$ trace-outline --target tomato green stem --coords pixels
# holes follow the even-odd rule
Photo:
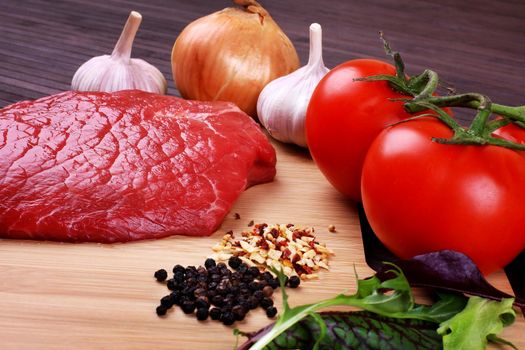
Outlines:
[[[473,97],[476,97],[479,102],[478,112],[471,125],[469,131],[473,133],[474,135],[479,136],[483,136],[485,131],[486,125],[491,114],[491,103],[490,99],[486,96],[479,94],[473,94]]]
[[[387,55],[391,56],[393,58],[395,67],[396,69],[396,76],[406,87],[407,81],[408,83],[407,77],[405,73],[405,66],[403,61],[399,52],[397,52],[393,51],[387,40],[385,39],[382,30],[378,33],[380,34],[380,38],[383,44],[384,49]]]
[[[437,73],[431,70],[427,69],[421,74],[412,78],[408,80],[408,86],[412,91],[412,95],[418,91],[421,91],[414,96],[414,100],[420,100],[431,97],[437,88],[439,83],[439,79]]]
[[[462,107],[474,109],[478,109],[480,104],[479,98],[479,94],[473,93],[467,93],[465,94],[446,96],[431,96],[426,100],[430,103],[440,107]],[[491,105],[491,112],[508,118],[517,122],[523,123],[525,127],[525,106],[514,107],[493,103]],[[411,113],[415,113],[426,109],[415,105],[405,105],[406,110]]]
[[[429,69],[418,75],[407,79],[405,72],[405,66],[399,53],[393,51],[381,32],[380,37],[387,55],[393,56],[396,69],[396,75],[377,75],[355,80],[364,81],[387,81],[393,89],[413,98],[401,99],[396,100],[404,102],[404,107],[407,112],[414,113],[429,110],[433,111],[440,120],[451,128],[455,134],[449,139],[435,138],[434,141],[446,144],[481,145],[490,144],[520,150],[525,150],[525,145],[518,144],[510,141],[492,137],[492,133],[497,129],[507,124],[511,121],[525,129],[525,106],[512,107],[494,103],[486,96],[478,93],[469,93],[444,96],[433,96],[439,84],[439,78],[436,72]],[[441,107],[459,107],[475,109],[478,111],[469,129],[462,127],[447,113]],[[492,113],[497,114],[507,119],[488,121]],[[419,116],[410,119],[420,118]]]
[[[495,119],[497,120],[493,120],[487,123],[487,125],[485,129],[485,133],[487,136],[491,135],[494,131],[502,127],[511,123],[511,120],[509,119]]]

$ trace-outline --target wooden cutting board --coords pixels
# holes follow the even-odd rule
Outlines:
[[[0,349],[229,349],[233,349],[235,342],[232,329],[214,321],[200,322],[176,308],[169,311],[166,317],[160,318],[154,312],[160,298],[168,293],[166,286],[154,280],[153,273],[159,268],[170,270],[174,264],[200,265],[211,252],[211,248],[228,229],[238,233],[247,227],[249,221],[273,223],[293,223],[315,227],[319,240],[326,243],[336,254],[331,263],[331,271],[320,273],[320,279],[303,283],[299,289],[290,291],[290,304],[297,305],[331,297],[343,291],[355,292],[354,266],[360,278],[373,273],[365,264],[356,207],[341,196],[327,183],[306,152],[298,148],[275,144],[278,154],[278,172],[274,182],[250,188],[241,195],[219,230],[213,236],[200,238],[174,237],[159,240],[107,245],[93,244],[66,244],[46,242],[0,240]],[[515,325],[504,330],[503,337],[513,342],[519,348],[525,348],[525,322],[520,315]],[[242,330],[251,332],[269,323],[262,310],[258,309],[249,313],[245,321],[234,324]],[[498,288],[510,293],[510,288],[503,272],[497,272],[488,279]],[[330,224],[336,225],[336,233],[327,232]],[[242,219],[234,219],[234,213],[238,213]],[[279,307],[281,300],[279,295],[275,301]]]

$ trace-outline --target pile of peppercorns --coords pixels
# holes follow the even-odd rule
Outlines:
[[[219,320],[225,325],[231,325],[236,321],[242,321],[250,310],[262,307],[269,318],[275,317],[277,313],[272,297],[274,290],[279,287],[279,280],[269,272],[262,272],[255,266],[250,267],[239,258],[234,256],[227,261],[232,270],[230,270],[225,263],[217,263],[212,259],[206,259],[204,266],[189,266],[185,268],[177,264],[173,269],[173,278],[167,280],[167,286],[172,292],[161,299],[160,304],[156,309],[157,315],[162,316],[166,314],[167,310],[176,305],[180,306],[183,312],[187,314],[196,313],[197,320],[204,321],[209,317],[213,320]],[[286,285],[292,288],[297,288],[301,280],[295,275],[286,280]],[[166,270],[162,269],[155,272],[154,277],[160,282],[166,281],[168,274]]]

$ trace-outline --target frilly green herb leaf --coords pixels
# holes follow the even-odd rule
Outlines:
[[[441,323],[437,331],[443,338],[444,350],[481,350],[485,349],[488,341],[490,340],[509,345],[514,346],[508,342],[496,336],[502,331],[504,326],[508,326],[514,322],[516,314],[512,307],[514,299],[510,298],[504,299],[500,302],[486,299],[474,296],[470,298],[465,309],[453,317]]]

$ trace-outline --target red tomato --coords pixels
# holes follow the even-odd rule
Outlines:
[[[515,142],[519,144],[525,144],[525,129],[518,126],[514,124],[509,124],[507,125],[502,127],[496,130],[495,130],[493,134],[505,139],[511,141]]]
[[[431,137],[452,137],[451,129],[432,117],[418,120],[399,124],[383,131],[371,145],[364,164],[362,178],[363,205],[371,226],[381,241],[399,257],[409,258],[415,255],[445,249],[451,249],[464,253],[474,261],[483,273],[487,274],[506,265],[525,248],[525,216],[522,209],[525,195],[525,161],[520,152],[497,146],[480,146],[448,145],[432,142]]]
[[[412,116],[403,109],[403,103],[390,101],[389,99],[407,97],[393,91],[385,81],[371,82],[352,81],[353,79],[382,74],[396,75],[395,68],[391,65],[378,60],[368,59],[359,59],[346,62],[334,68],[320,81],[313,94],[307,110],[306,123],[306,133],[308,146],[311,154],[318,167],[333,186],[343,194],[356,201],[361,201],[360,182],[363,163],[367,150],[374,139],[386,126]]]

